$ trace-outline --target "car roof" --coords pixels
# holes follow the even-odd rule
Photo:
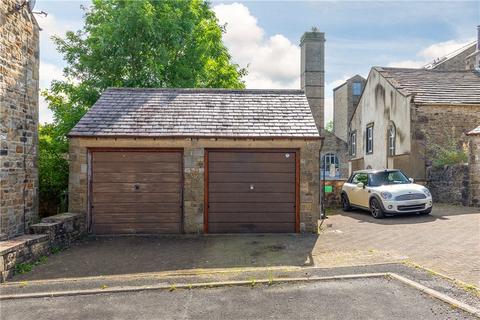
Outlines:
[[[373,173],[384,172],[401,171],[398,169],[365,169],[363,170],[358,170],[353,172],[353,174],[360,173]]]

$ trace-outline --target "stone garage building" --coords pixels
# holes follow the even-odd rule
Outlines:
[[[160,89],[112,89],[107,90],[70,133],[70,152],[69,211],[84,214],[90,232],[97,234],[212,233],[275,232],[316,232],[319,215],[319,152],[321,140],[304,91],[298,90]]]

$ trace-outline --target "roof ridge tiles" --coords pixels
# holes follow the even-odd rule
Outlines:
[[[106,92],[111,91],[136,91],[159,92],[170,92],[203,93],[231,93],[254,94],[276,94],[280,93],[291,94],[297,94],[299,95],[304,94],[304,90],[298,89],[242,89],[220,88],[155,88],[121,87],[110,87],[106,89]]]

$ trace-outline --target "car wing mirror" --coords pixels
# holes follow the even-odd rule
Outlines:
[[[358,188],[364,188],[365,187],[364,183],[360,182],[358,182],[357,185]]]
[[[409,178],[409,180],[412,184],[414,181],[414,179],[413,178]]]

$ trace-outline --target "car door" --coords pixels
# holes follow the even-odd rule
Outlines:
[[[366,173],[356,173],[352,180],[351,186],[352,185],[351,189],[349,193],[349,199],[351,204],[356,206],[367,207],[368,207],[368,201],[367,182],[368,178]],[[364,183],[364,188],[360,188],[356,185],[360,182]],[[365,198],[367,199],[365,202]]]

